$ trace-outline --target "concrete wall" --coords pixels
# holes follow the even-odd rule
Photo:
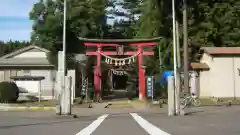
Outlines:
[[[240,97],[240,56],[238,57],[234,57],[233,71],[234,81],[234,88],[233,86],[235,93],[236,97]]]
[[[213,63],[211,67],[210,74],[211,78],[210,83],[212,90],[211,96],[218,97],[234,97],[234,81],[233,66],[233,62],[234,62],[232,57],[214,57],[213,59]]]
[[[210,68],[210,70],[208,71],[204,71],[200,72],[200,97],[220,97],[224,98],[231,97],[240,97],[240,83],[239,85],[240,78],[238,68],[240,69],[240,56],[226,55],[225,56],[221,55],[216,56],[212,56],[205,54],[204,54],[201,61],[207,63]]]

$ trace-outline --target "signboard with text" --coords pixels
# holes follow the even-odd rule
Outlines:
[[[153,85],[153,76],[148,76],[146,77],[147,89],[147,97],[153,97],[153,88],[154,90]]]

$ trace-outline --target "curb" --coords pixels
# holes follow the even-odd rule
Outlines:
[[[18,106],[19,107],[11,106],[0,106],[0,111],[31,111],[29,110],[36,111],[41,111],[39,110],[46,111],[55,110],[56,107],[37,107],[31,106],[33,107]]]

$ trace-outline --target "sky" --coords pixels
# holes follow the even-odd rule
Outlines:
[[[0,40],[5,41],[13,40],[24,41],[29,41],[32,28],[32,21],[30,20],[28,15],[32,8],[32,6],[39,0],[1,0],[0,9]]]
[[[34,4],[38,2],[40,0],[0,0],[1,1],[0,8],[0,41],[5,41],[5,42],[10,40],[15,41],[29,41],[32,29],[32,24],[34,23],[30,20],[29,19],[29,13],[31,10]],[[108,23],[111,24],[113,23],[113,20],[108,20]]]

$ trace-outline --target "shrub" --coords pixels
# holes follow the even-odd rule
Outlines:
[[[0,85],[0,102],[3,103],[12,103],[16,102],[19,96],[19,90],[17,86],[14,82],[1,82]]]

